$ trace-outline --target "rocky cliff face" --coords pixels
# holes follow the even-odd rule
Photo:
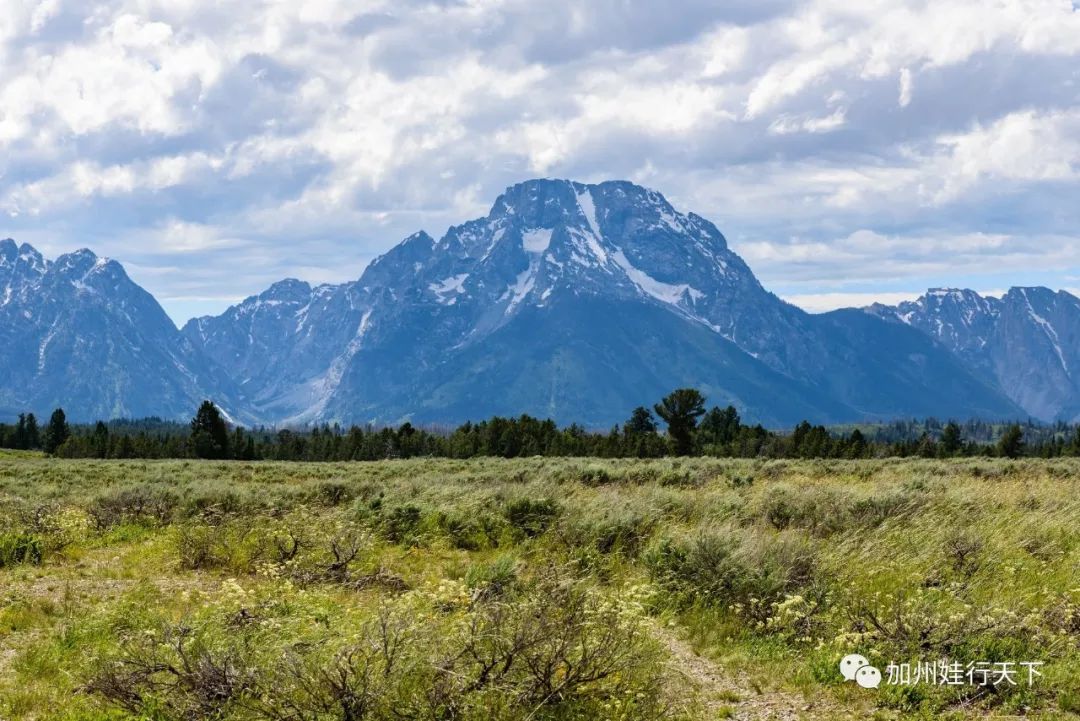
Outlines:
[[[933,289],[917,300],[894,307],[876,305],[867,309],[870,313],[917,329],[942,344],[988,383],[997,387],[1032,417],[1044,420],[1080,420],[1080,299],[1064,291],[1055,292],[1045,288],[1013,288],[1001,298],[983,297],[971,290]]]
[[[44,413],[61,404],[73,419],[158,416],[177,417],[188,414],[204,393],[214,392],[225,409],[240,419],[245,417],[227,376],[216,371],[178,331],[153,297],[131,281],[119,264],[82,249],[48,262],[31,246],[4,239],[0,243],[0,379],[0,407],[10,414],[29,409]]]

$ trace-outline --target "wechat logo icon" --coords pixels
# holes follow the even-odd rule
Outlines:
[[[857,654],[851,654],[843,658],[840,663],[840,672],[846,681],[855,681],[860,687],[868,689],[875,689],[880,686],[882,679],[881,673],[877,668],[873,667],[865,657]]]

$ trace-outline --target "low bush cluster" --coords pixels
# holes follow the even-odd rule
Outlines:
[[[658,649],[646,632],[640,606],[632,602],[613,602],[583,581],[549,569],[522,585],[461,603],[444,603],[445,589],[434,593],[410,592],[351,629],[338,629],[336,637],[311,638],[279,646],[276,638],[261,632],[257,612],[213,617],[196,624],[166,624],[158,631],[126,638],[85,687],[86,691],[136,716],[171,721],[222,716],[273,721],[297,721],[309,719],[399,720],[583,718],[610,717],[612,705],[620,707],[617,717],[629,721],[665,719],[664,677]]]

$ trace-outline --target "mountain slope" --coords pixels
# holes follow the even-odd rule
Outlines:
[[[1045,288],[1012,288],[1002,298],[984,297],[971,290],[933,289],[915,301],[903,303],[895,307],[876,305],[866,309],[870,314],[915,328],[939,342],[988,383],[998,387],[1032,417],[1047,421],[1080,419],[1080,299],[1064,291],[1055,292]]]
[[[620,180],[591,186],[568,181],[534,180],[511,187],[496,200],[488,216],[453,227],[439,240],[418,232],[375,261],[355,283],[314,288],[297,283],[280,284],[214,318],[195,319],[184,327],[185,336],[232,373],[263,419],[297,421],[324,419],[394,421],[407,417],[451,422],[495,413],[529,412],[604,426],[624,418],[630,409],[679,384],[707,387],[715,401],[736,400],[746,417],[783,424],[806,417],[825,422],[910,415],[944,414],[1009,416],[1020,410],[999,392],[974,378],[947,351],[921,334],[909,331],[890,334],[896,325],[861,314],[812,317],[765,290],[715,226],[698,215],[678,213],[660,194]]]
[[[152,296],[130,280],[119,264],[82,249],[48,262],[30,245],[17,246],[11,239],[0,241],[0,378],[0,410],[8,414],[29,410],[44,414],[61,405],[74,420],[155,415],[170,417],[188,416],[206,391],[214,391],[220,404],[236,413],[240,408],[228,378],[213,369],[178,331]]]

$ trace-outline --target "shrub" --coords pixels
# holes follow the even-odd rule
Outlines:
[[[438,514],[438,523],[441,530],[447,537],[455,548],[473,551],[497,547],[499,543],[499,537],[505,525],[503,520],[489,513],[479,512],[456,512],[451,514],[442,513]]]
[[[526,498],[521,498],[508,503],[505,510],[505,516],[512,527],[530,538],[543,534],[560,513],[557,504],[550,499],[534,500]]]
[[[813,548],[802,539],[786,535],[777,537],[752,535],[747,536],[734,529],[720,532],[706,532],[689,541],[664,538],[646,553],[645,560],[653,579],[670,594],[678,605],[697,604],[731,607],[747,614],[755,621],[766,622],[776,605],[788,595],[812,586],[815,580],[816,558]]]
[[[748,488],[752,486],[754,482],[754,476],[749,474],[744,475],[736,474],[731,474],[728,478],[728,485],[734,489]]]
[[[155,525],[164,525],[170,521],[178,502],[178,498],[174,493],[164,490],[139,486],[96,497],[86,510],[96,530],[104,531],[123,523],[143,523]]]
[[[271,526],[263,519],[248,519],[244,518],[222,523],[191,522],[180,524],[176,531],[176,545],[181,567],[192,570],[227,569],[237,573],[252,573],[259,562],[271,558],[278,549]]]
[[[944,547],[946,557],[950,566],[955,572],[967,577],[973,576],[981,566],[980,558],[983,547],[982,541],[968,533],[958,532],[950,536],[946,541]]]
[[[357,494],[355,490],[344,483],[338,482],[323,482],[316,487],[313,495],[315,501],[325,506],[334,507],[353,500]]]
[[[544,569],[535,579],[461,605],[419,607],[420,596],[409,594],[387,602],[338,641],[304,639],[279,645],[278,635],[260,633],[247,606],[223,621],[205,622],[197,629],[171,625],[154,634],[134,634],[96,670],[84,689],[134,717],[173,721],[218,718],[239,718],[275,721],[310,719],[416,719],[420,721],[483,719],[522,721],[528,719],[597,718],[617,700],[622,721],[658,721],[669,716],[664,703],[665,672],[659,647],[646,630],[640,607],[631,599],[612,599],[581,581]],[[499,563],[498,577],[513,564]]]
[[[651,536],[657,522],[655,517],[643,509],[631,508],[606,507],[598,514],[589,514],[573,517],[567,517],[559,526],[558,531],[561,541],[572,550],[591,550],[604,555],[620,554],[629,558],[635,558]]]
[[[591,466],[581,469],[578,475],[578,481],[583,485],[592,487],[609,484],[615,480],[611,474],[605,467],[599,466]]]
[[[658,481],[659,485],[666,487],[687,488],[698,488],[704,485],[703,479],[699,476],[695,476],[686,470],[671,469],[664,472],[659,476]]]
[[[85,690],[98,696],[138,717],[182,720],[202,718],[217,718],[234,703],[257,688],[257,676],[253,664],[244,657],[239,648],[216,649],[195,635],[191,628],[180,625],[165,627],[160,637],[141,635],[123,645],[121,657],[103,666],[86,685]]]
[[[394,543],[406,545],[416,545],[419,541],[419,531],[422,514],[420,507],[411,504],[393,508],[384,517],[382,521],[382,532],[388,540]]]
[[[212,519],[237,514],[245,509],[245,505],[239,495],[232,491],[212,488],[199,492],[186,500],[184,508],[184,515],[188,517],[200,516],[206,519]]]

